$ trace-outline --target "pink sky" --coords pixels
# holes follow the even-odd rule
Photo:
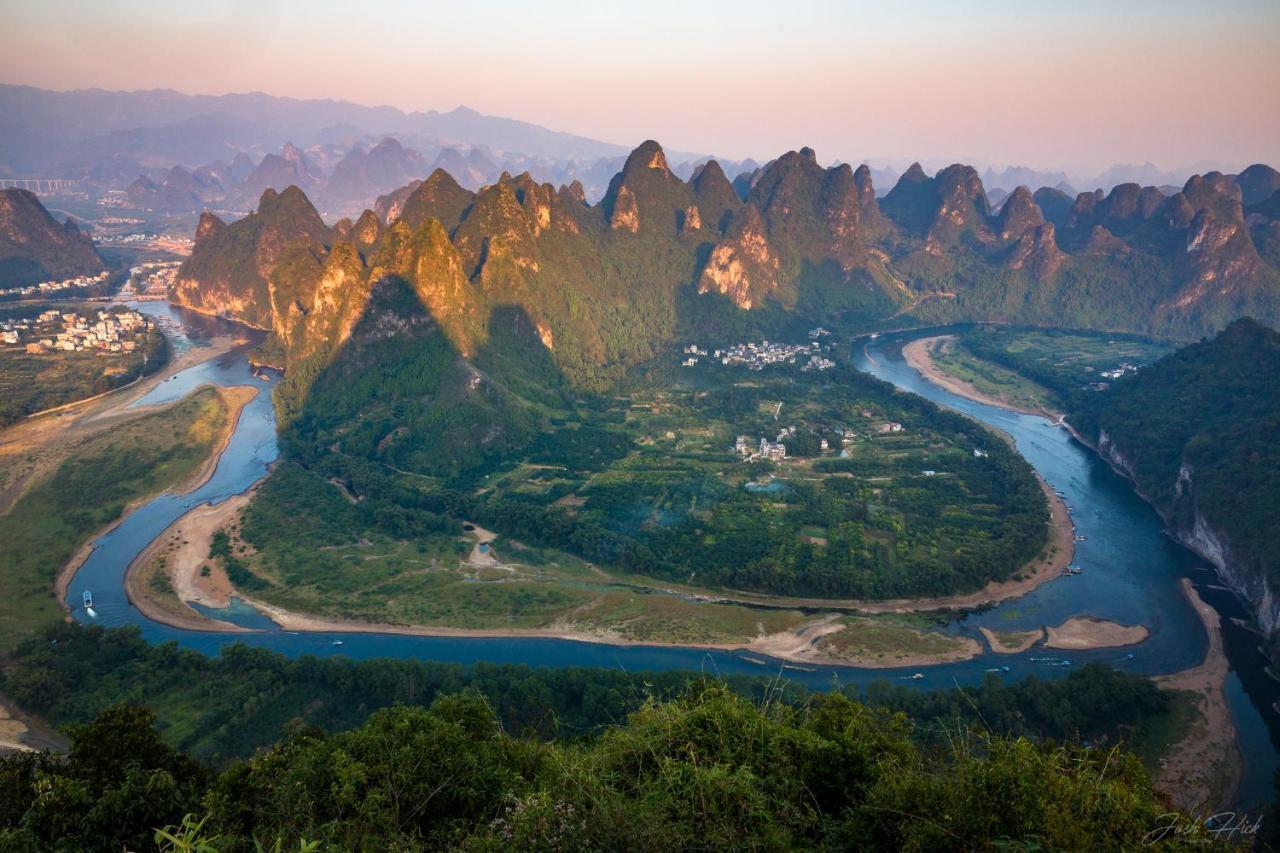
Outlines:
[[[1149,160],[1167,168],[1202,160],[1280,163],[1280,4],[1273,2],[1024,2],[808,3],[589,3],[571,2],[460,4],[206,0],[199,5],[116,0],[50,3],[10,0],[0,34],[0,81],[55,88],[169,88],[204,94],[257,90],[299,97],[330,97],[411,109],[449,109],[457,104],[624,144],[653,136],[671,148],[762,158],[809,143],[824,159],[937,158],[1082,170]]]

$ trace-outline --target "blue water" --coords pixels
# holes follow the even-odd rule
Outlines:
[[[929,689],[979,683],[989,668],[1009,666],[1005,679],[1062,677],[1070,668],[1031,658],[1069,659],[1074,667],[1095,660],[1143,674],[1169,673],[1198,664],[1208,645],[1203,626],[1177,587],[1182,577],[1213,583],[1202,561],[1164,536],[1159,518],[1125,481],[1066,432],[1045,420],[967,401],[929,383],[900,358],[901,337],[886,336],[856,351],[857,366],[902,388],[958,410],[1006,432],[1050,485],[1062,491],[1084,542],[1078,543],[1075,562],[1086,568],[1081,576],[1052,580],[1025,597],[956,619],[946,630],[976,636],[979,625],[1007,631],[1057,623],[1080,614],[1149,627],[1151,637],[1134,647],[1084,652],[1034,651],[1012,656],[986,654],[972,661],[925,668],[885,669],[816,666],[813,671],[785,670],[786,677],[816,687],[887,680]],[[67,601],[79,603],[84,589],[92,589],[99,625],[138,625],[149,642],[171,641],[212,654],[229,642],[242,642],[295,656],[340,654],[356,659],[399,657],[467,664],[483,661],[549,666],[615,667],[631,671],[681,669],[728,675],[783,672],[780,661],[761,667],[732,652],[673,647],[621,646],[556,639],[425,637],[372,633],[302,633],[282,631],[246,605],[205,613],[253,630],[237,633],[187,631],[152,622],[128,602],[122,579],[131,560],[172,522],[197,504],[222,502],[261,479],[278,454],[270,396],[272,382],[252,374],[242,351],[185,370],[139,399],[138,405],[172,401],[202,384],[254,386],[260,392],[243,410],[240,422],[211,479],[191,495],[162,495],[131,513],[121,524],[94,542],[94,550],[70,583]],[[1227,686],[1248,766],[1239,799],[1250,806],[1269,798],[1271,773],[1280,765],[1280,756],[1271,741],[1268,685],[1251,643],[1228,628],[1226,645],[1230,659],[1247,663]],[[1246,615],[1232,597],[1205,591],[1205,600],[1227,615]],[[184,318],[164,303],[144,303],[140,309],[176,321]],[[91,621],[79,607],[75,617]],[[919,669],[924,679],[910,678]]]

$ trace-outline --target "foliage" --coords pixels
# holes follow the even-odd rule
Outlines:
[[[111,749],[78,739],[65,763],[43,754],[0,762],[5,835],[20,843],[71,848],[86,843],[86,829],[99,833],[80,849],[108,849],[160,830],[173,849],[252,850],[256,847],[339,849],[607,849],[808,848],[829,846],[903,850],[970,849],[994,843],[1037,844],[1056,849],[1127,849],[1136,847],[1166,811],[1138,760],[1117,750],[1093,750],[962,732],[944,747],[920,748],[906,719],[832,693],[795,705],[774,701],[750,702],[715,682],[700,682],[667,701],[649,701],[592,740],[542,742],[508,736],[488,702],[474,691],[442,696],[427,708],[400,706],[379,711],[350,732],[331,735],[303,727],[247,761],[233,763],[206,787],[196,809],[191,796],[202,771],[173,757],[139,713],[113,708],[93,729],[126,749]],[[83,821],[88,803],[39,797],[30,766],[37,763],[56,791],[82,785],[107,794],[94,803],[95,822]],[[122,802],[109,794],[163,768],[169,770],[168,796]]]
[[[1280,334],[1249,319],[1241,319],[1212,340],[1188,346],[1133,375],[1118,380],[1108,392],[1088,398],[1069,414],[1070,420],[1090,441],[1101,442],[1104,435],[1142,491],[1176,528],[1189,531],[1195,528],[1197,514],[1226,540],[1239,570],[1261,574],[1272,590],[1280,590],[1280,562],[1275,559],[1275,520],[1280,512],[1280,368]]]

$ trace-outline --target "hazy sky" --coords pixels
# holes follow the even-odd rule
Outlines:
[[[846,2],[607,2],[375,2],[371,0],[218,0],[147,2],[118,0],[0,0],[0,81],[54,88],[169,88],[207,94],[254,90],[299,97],[329,97],[410,109],[449,109],[459,104],[627,145],[652,136],[671,148],[762,159],[808,143],[824,161],[890,157],[941,158],[1093,171],[1116,162],[1152,162],[1167,168],[1202,160],[1280,163],[1280,0],[1131,0],[1036,2]]]

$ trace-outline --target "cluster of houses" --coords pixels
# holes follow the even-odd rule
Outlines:
[[[78,287],[86,287],[104,282],[110,274],[106,271],[92,276],[80,276],[57,281],[48,281],[25,286],[0,289],[0,296],[25,296],[52,293]]]
[[[830,369],[835,367],[835,361],[818,355],[811,355],[809,359],[801,368],[802,372],[814,370],[819,371]]]
[[[144,294],[164,295],[172,285],[182,261],[159,261],[145,264],[131,268],[131,281],[135,290],[139,293]]]
[[[145,335],[152,327],[151,321],[136,311],[98,311],[95,318],[74,312],[49,309],[32,318],[12,319],[0,322],[0,343],[23,346],[28,353],[36,354],[54,351],[99,351],[105,353],[124,353],[136,351]]]
[[[683,349],[684,358],[682,365],[688,367],[696,366],[700,358],[710,356],[724,365],[740,365],[752,370],[762,370],[767,366],[777,364],[795,364],[804,359],[802,370],[824,370],[835,366],[834,361],[821,356],[822,345],[815,340],[807,344],[800,345],[773,343],[765,340],[759,343],[753,342],[735,345],[727,349],[718,349],[711,353],[695,344],[690,344]]]
[[[770,441],[766,438],[760,438],[757,446],[752,438],[746,435],[737,436],[735,444],[735,451],[745,461],[750,461],[758,459],[766,459],[772,461],[781,461],[787,459],[787,448],[783,442],[785,430],[778,435],[777,441]]]
[[[1115,369],[1101,372],[1101,376],[1107,379],[1117,379],[1130,372],[1137,372],[1138,366],[1127,363],[1122,363]]]

